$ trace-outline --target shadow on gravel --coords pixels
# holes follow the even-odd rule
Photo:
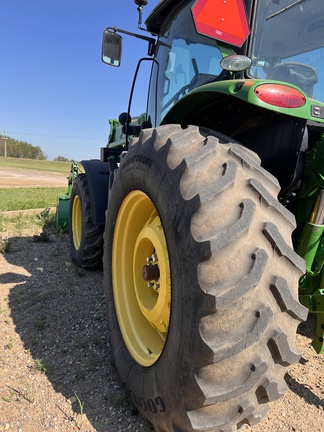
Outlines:
[[[102,271],[89,272],[74,267],[69,260],[69,239],[67,235],[53,236],[50,242],[34,242],[32,238],[21,237],[11,240],[12,246],[5,256],[8,263],[24,268],[30,276],[12,273],[0,273],[0,283],[16,283],[15,287],[10,290],[9,305],[16,330],[23,342],[25,347],[46,374],[55,391],[62,394],[67,401],[76,394],[84,405],[84,413],[96,431],[103,432],[109,430],[126,430],[122,426],[133,424],[132,430],[138,429],[142,421],[129,403],[121,386],[112,362],[112,358],[102,285]],[[80,413],[80,406],[75,402],[72,407],[76,413]],[[123,425],[116,422],[126,418]]]
[[[285,375],[285,379],[291,391],[292,391],[301,398],[307,403],[315,406],[324,408],[324,401],[312,392],[306,384],[302,384],[297,381],[288,373]],[[301,335],[307,337],[310,341],[314,339],[316,331],[316,318],[313,314],[309,314],[307,320],[299,325],[297,332]],[[302,356],[299,362],[302,365],[307,365],[308,361]]]
[[[308,385],[301,384],[297,381],[288,373],[285,375],[285,379],[291,391],[292,391],[301,398],[307,403],[314,406],[321,407],[324,409],[324,401],[312,392],[307,386]]]

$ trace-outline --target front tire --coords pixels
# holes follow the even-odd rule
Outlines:
[[[103,245],[103,237],[104,225],[97,225],[92,222],[91,207],[91,202],[87,178],[85,174],[80,174],[74,179],[70,201],[70,212],[69,216],[70,226],[70,247],[71,261],[79,267],[87,269],[94,269],[102,267]]]
[[[281,396],[287,388],[284,379],[286,367],[300,358],[294,344],[296,327],[307,315],[307,310],[298,303],[298,280],[304,269],[304,262],[291,248],[291,233],[295,226],[293,216],[277,202],[279,186],[275,178],[261,168],[259,159],[255,154],[221,135],[194,127],[183,130],[175,124],[143,131],[121,164],[110,193],[106,224],[104,254],[104,281],[113,353],[118,372],[135,405],[159,432],[220,431],[237,431],[245,423],[254,425],[267,413],[268,402]]]

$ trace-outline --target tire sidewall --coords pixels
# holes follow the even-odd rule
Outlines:
[[[179,405],[184,405],[184,395],[188,394],[188,386],[193,385],[193,375],[199,316],[199,306],[202,301],[202,293],[197,282],[197,267],[201,258],[206,258],[209,252],[207,244],[195,242],[191,234],[190,227],[191,217],[199,205],[198,198],[187,201],[183,199],[180,190],[180,180],[185,168],[184,163],[172,171],[167,165],[168,144],[156,152],[152,138],[143,145],[136,145],[132,147],[120,166],[109,197],[104,253],[105,287],[112,344],[117,370],[133,401],[141,413],[154,423],[156,416],[170,416],[172,412],[179,409]],[[128,352],[119,329],[112,289],[112,248],[115,224],[119,209],[124,199],[131,191],[138,189],[147,194],[157,209],[164,231],[168,248],[171,276],[171,316],[167,340],[160,358],[153,366],[145,368],[137,364]]]

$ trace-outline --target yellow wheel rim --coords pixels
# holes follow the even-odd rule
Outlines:
[[[125,343],[131,355],[140,365],[148,367],[154,364],[160,356],[166,341],[170,318],[171,302],[171,282],[169,262],[166,241],[162,225],[155,206],[146,194],[136,189],[126,196],[120,208],[116,222],[113,243],[112,260],[113,289],[116,311],[120,329]]]
[[[80,197],[76,195],[74,198],[73,202],[72,211],[72,234],[74,246],[76,250],[79,250],[81,244],[82,230],[82,217],[81,202],[79,198]]]

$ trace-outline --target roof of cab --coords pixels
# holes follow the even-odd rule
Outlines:
[[[185,0],[161,0],[152,11],[148,17],[145,22],[147,30],[154,34],[159,35],[160,33],[161,27],[165,19],[172,10]]]

